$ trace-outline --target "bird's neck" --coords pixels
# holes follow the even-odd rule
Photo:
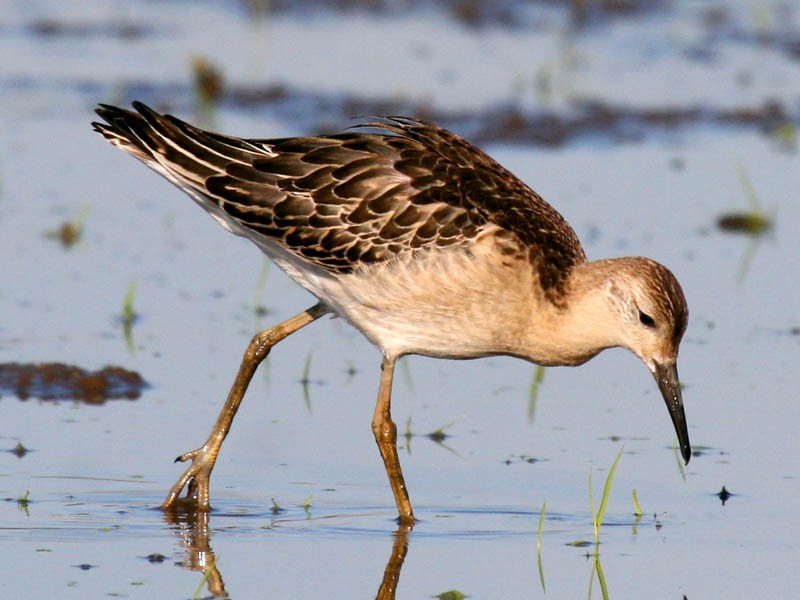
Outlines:
[[[617,313],[614,309],[613,287],[614,261],[606,260],[582,263],[573,267],[564,287],[563,295],[555,300],[539,299],[537,309],[531,311],[531,321],[527,329],[528,338],[524,344],[528,349],[523,357],[541,364],[564,365],[577,365],[587,361],[602,350],[621,345]]]

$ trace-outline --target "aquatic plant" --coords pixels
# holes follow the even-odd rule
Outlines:
[[[541,365],[537,365],[534,371],[533,377],[529,386],[528,422],[533,423],[534,419],[537,399],[540,386],[543,381],[546,369],[547,368]]]
[[[216,558],[213,556],[211,561],[208,565],[203,571],[203,577],[199,583],[192,596],[191,595],[191,600],[198,600],[200,597],[200,593],[203,588],[209,580],[215,570],[216,566]]]
[[[598,510],[595,513],[595,508],[594,497],[592,487],[592,478],[590,470],[589,483],[589,489],[590,503],[593,519],[595,541],[595,545],[599,547],[599,532],[606,510],[615,471],[624,449],[624,446],[618,453],[609,471],[607,476]]]
[[[542,545],[543,527],[547,504],[545,500],[541,508],[537,534],[537,561],[540,580],[543,592],[546,592],[546,590],[542,560]]]
[[[133,353],[135,349],[132,332],[133,325],[138,315],[136,313],[133,307],[136,289],[136,283],[131,283],[124,297],[121,317],[124,337],[129,351]]]
[[[640,517],[644,514],[640,505],[637,497],[637,493],[634,488],[632,491],[633,502],[634,508],[634,514],[636,517]]]

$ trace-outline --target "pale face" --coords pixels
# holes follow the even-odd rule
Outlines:
[[[617,289],[616,305],[624,346],[640,357],[653,375],[664,399],[677,435],[683,458],[688,463],[691,452],[677,368],[677,356],[680,342],[686,327],[687,311],[682,292],[670,272],[659,265],[645,276],[633,276],[623,292]]]

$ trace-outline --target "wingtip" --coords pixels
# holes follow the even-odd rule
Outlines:
[[[130,103],[133,110],[110,104],[102,103],[98,103],[94,110],[97,115],[109,122],[114,119],[129,117],[134,116],[139,118],[149,116],[160,116],[157,112],[141,101],[135,100]]]

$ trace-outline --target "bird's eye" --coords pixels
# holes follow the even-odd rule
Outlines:
[[[639,313],[639,319],[641,323],[645,326],[649,328],[655,328],[656,326],[655,320],[649,315],[640,310]]]

